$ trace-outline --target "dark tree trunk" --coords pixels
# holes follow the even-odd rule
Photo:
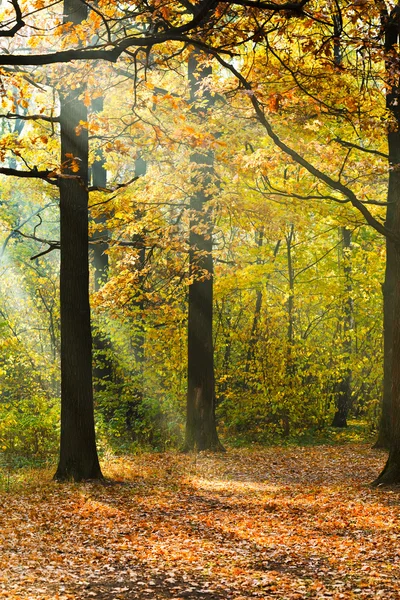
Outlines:
[[[61,329],[61,434],[60,457],[55,480],[73,479],[77,481],[102,478],[96,447],[93,406],[92,369],[92,345],[89,296],[88,217],[88,136],[85,128],[78,137],[76,130],[81,121],[87,122],[87,108],[79,97],[84,91],[85,87],[83,82],[76,90],[60,93],[61,151],[63,174],[76,177],[60,178],[60,214],[61,256],[60,279]],[[81,22],[86,16],[86,6],[78,0],[66,0],[64,4],[65,21]],[[79,172],[73,172],[71,160],[79,166]]]
[[[332,427],[341,428],[347,428],[347,421],[350,404],[351,392],[350,376],[346,374],[343,378],[339,383],[337,387],[336,400],[336,411],[332,421]]]
[[[286,244],[289,293],[287,304],[288,319],[287,336],[286,369],[287,387],[286,395],[290,399],[293,393],[294,376],[296,372],[295,354],[294,329],[295,320],[294,309],[295,279],[295,272],[293,262],[293,244],[295,233],[294,228],[294,224],[291,224],[289,231],[285,236]],[[290,436],[290,418],[287,406],[284,406],[281,411],[282,431],[283,438]]]
[[[375,448],[390,448],[391,425],[393,350],[393,331],[396,260],[396,251],[393,243],[386,239],[386,264],[384,284],[382,288],[383,294],[384,356],[384,372],[383,391],[378,438],[375,444]],[[385,224],[388,229],[393,230],[397,205],[399,201],[400,170],[400,97],[398,81],[394,80],[393,73],[397,73],[397,64],[393,72],[394,65],[389,57],[386,62],[386,71],[389,81],[392,85],[387,94],[386,104],[394,119],[394,123],[389,126],[388,137],[389,165],[389,174],[386,219]],[[385,29],[385,49],[388,54],[392,51],[394,45],[398,43],[399,29],[399,15],[396,8],[390,18],[387,14],[382,16],[382,23]]]
[[[388,261],[385,275],[384,300],[386,294],[385,316],[385,336],[391,328],[392,339],[385,340],[385,361],[391,362],[391,374],[392,382],[391,389],[390,410],[383,416],[390,424],[389,456],[386,465],[379,477],[375,480],[374,485],[400,484],[400,478],[400,244],[395,245],[387,243],[387,257]],[[395,123],[391,123],[388,135],[390,162],[387,219],[387,226],[400,237],[400,135],[398,128],[400,123],[399,88],[399,78],[396,52],[391,59],[390,51],[398,41],[400,27],[399,14],[397,6],[389,17],[384,18],[385,32],[385,47],[387,54],[386,70],[391,88],[387,95],[387,105],[393,116]],[[390,353],[389,342],[391,342],[392,354],[390,361]]]
[[[351,251],[351,231],[345,227],[341,229],[343,252],[343,267],[345,282],[345,291],[346,297],[344,303],[343,336],[344,334],[343,349],[346,356],[345,361],[348,363],[352,348],[350,333],[354,326],[353,309],[353,302],[351,297],[352,289],[352,282],[351,278],[352,274],[350,253]],[[342,378],[337,385],[336,404],[336,411],[332,423],[332,427],[343,428],[347,427],[347,420],[352,400],[352,392],[351,388],[352,374],[350,369],[346,368]]]
[[[292,244],[294,237],[294,225],[292,224],[289,232],[286,236],[287,256],[288,275],[289,287],[289,295],[287,304],[288,316],[288,324],[287,337],[289,350],[288,363],[291,363],[292,348],[294,340],[294,283],[295,277],[293,265]]]
[[[400,247],[395,248],[395,274],[396,276],[394,294],[393,344],[392,348],[393,356],[391,414],[391,431],[389,456],[385,467],[379,477],[375,480],[374,485],[387,485],[400,483]],[[396,231],[400,231],[400,202],[397,202],[396,216],[395,223]],[[398,189],[400,194],[400,186]]]
[[[394,303],[396,250],[393,243],[386,239],[386,263],[384,283],[382,287],[383,295],[383,316],[384,366],[383,390],[378,437],[374,447],[379,448],[389,449],[390,445],[391,425],[392,381],[393,331]],[[395,131],[388,134],[389,148],[389,163],[391,167],[389,171],[388,202],[385,225],[389,229],[393,229],[394,214],[400,183],[400,173],[398,169],[400,164],[400,131]]]
[[[258,289],[256,292],[256,300],[254,313],[250,337],[248,349],[246,358],[245,371],[246,377],[250,371],[251,364],[254,362],[255,354],[255,348],[257,340],[257,335],[259,327],[259,323],[261,312],[263,295],[262,294],[262,289]],[[260,250],[262,248],[264,235],[264,228],[262,227],[256,234],[256,240],[257,246]],[[257,264],[261,264],[260,256],[257,259]]]
[[[191,217],[189,241],[189,253],[190,275],[193,280],[189,288],[188,327],[188,383],[186,429],[184,450],[205,450],[222,451],[223,447],[218,439],[215,416],[215,388],[213,342],[213,283],[212,220],[208,203],[210,196],[206,191],[212,182],[213,166],[213,157],[211,152],[193,154],[192,161],[196,167],[193,182],[195,189],[190,202]],[[196,55],[192,54],[189,60],[189,80],[191,91],[191,98],[194,107],[197,98],[198,78],[202,79],[211,73],[209,68],[199,67]],[[212,102],[210,94],[204,91],[202,98],[209,106]],[[197,112],[195,107],[192,112]]]

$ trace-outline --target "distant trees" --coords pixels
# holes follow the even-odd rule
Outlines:
[[[368,146],[388,107],[396,121],[394,94],[397,88],[396,47],[389,35],[397,14],[396,10],[383,21],[387,36],[383,44],[379,10],[368,3],[336,8],[333,22],[330,8],[313,7],[307,0],[278,4],[248,0],[237,2],[138,2],[133,12],[120,5],[92,7],[80,0],[65,0],[62,14],[35,3],[24,15],[17,1],[9,6],[9,20],[0,32],[9,41],[9,49],[0,55],[5,77],[13,77],[21,66],[19,103],[24,107],[27,94],[41,94],[33,120],[46,119],[53,131],[41,139],[48,153],[46,168],[26,162],[23,148],[12,146],[17,164],[0,168],[0,174],[40,179],[58,185],[60,192],[61,242],[50,241],[48,251],[61,245],[61,454],[56,479],[101,477],[94,436],[88,254],[88,170],[108,169],[113,194],[98,200],[108,211],[110,270],[105,282],[104,247],[96,245],[96,297],[112,314],[121,310],[121,329],[110,327],[110,343],[121,344],[124,317],[138,316],[137,344],[126,344],[141,372],[135,382],[120,388],[125,400],[134,389],[135,411],[124,414],[124,428],[148,409],[162,418],[161,403],[184,415],[183,391],[187,382],[185,449],[221,449],[216,427],[216,409],[228,430],[267,430],[282,434],[321,427],[331,418],[336,395],[338,424],[346,423],[352,378],[352,398],[374,396],[379,373],[364,364],[377,340],[360,315],[364,299],[360,291],[358,306],[352,304],[356,290],[368,289],[364,278],[380,271],[369,252],[376,239],[361,240],[359,254],[366,264],[345,266],[340,275],[331,256],[339,243],[327,234],[325,249],[312,242],[323,237],[322,222],[336,231],[342,226],[345,247],[350,248],[348,233],[362,230],[358,212],[378,233],[386,235],[394,256],[387,263],[395,267],[398,239],[395,195],[396,169],[390,169],[387,226],[382,225],[382,193],[387,178],[379,163],[383,153]],[[137,192],[123,186],[133,175],[142,144],[150,164]],[[32,53],[19,49],[18,32],[46,16],[49,28],[28,39]],[[111,117],[88,118],[92,89],[97,86]],[[60,117],[46,104],[39,104],[54,83],[59,91]],[[393,89],[384,107],[382,89],[371,85],[367,65]],[[53,166],[54,128],[60,124],[61,164]],[[400,468],[399,448],[392,447],[388,480],[393,479]],[[329,294],[319,288],[324,270],[329,278],[342,280]],[[395,166],[397,128],[389,131],[389,161]],[[89,155],[88,135],[97,136],[102,161]],[[181,346],[186,321],[188,325],[188,373]],[[113,98],[126,81],[130,102]],[[11,140],[2,136],[2,157],[9,150]],[[185,314],[185,281],[188,285],[188,320]],[[332,199],[338,206],[330,211],[322,206]],[[286,254],[278,252],[280,240],[286,239]],[[392,309],[385,303],[385,329]],[[95,176],[94,188],[106,183]],[[284,165],[275,148],[285,153]],[[181,238],[189,230],[188,244]],[[305,240],[313,247],[303,251]],[[388,304],[394,299],[387,288]],[[189,63],[189,86],[185,78]]]

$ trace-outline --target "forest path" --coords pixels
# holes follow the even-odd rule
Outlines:
[[[58,484],[50,481],[50,472],[35,472],[20,483],[12,483],[9,490],[0,490],[0,596],[12,600],[126,600],[130,599],[213,600],[332,598],[369,598],[400,599],[400,491],[396,489],[372,489],[369,485],[385,464],[385,453],[358,445],[231,450],[221,455],[144,454],[133,458],[116,459],[103,466],[112,483]]]

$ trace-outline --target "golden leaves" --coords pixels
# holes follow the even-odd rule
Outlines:
[[[341,447],[283,448],[232,450],[222,456],[201,453],[197,455],[151,454],[114,459],[103,467],[107,476],[113,478],[114,485],[83,484],[57,484],[50,482],[51,472],[31,473],[19,487],[0,494],[1,514],[0,595],[11,600],[28,598],[46,600],[73,598],[79,600],[110,594],[121,600],[152,598],[275,598],[290,600],[306,598],[363,598],[396,598],[400,508],[390,494],[365,487],[365,480],[374,476],[381,466],[382,456],[364,445],[350,445]]]

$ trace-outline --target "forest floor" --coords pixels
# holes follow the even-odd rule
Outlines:
[[[337,599],[366,598],[400,599],[400,489],[374,489],[368,486],[383,467],[386,455],[363,444],[339,446],[231,450],[222,455],[147,454],[109,461],[103,468],[109,483],[55,484],[49,471],[35,471],[0,488],[0,596],[8,599],[57,600],[199,599],[214,600],[333,598]]]

